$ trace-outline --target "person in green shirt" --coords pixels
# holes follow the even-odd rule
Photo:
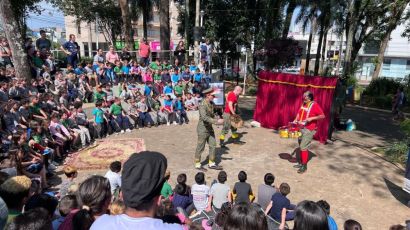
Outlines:
[[[111,106],[109,112],[111,114],[114,119],[115,126],[119,126],[114,128],[117,130],[115,131],[123,133],[126,131],[127,132],[131,132],[131,125],[129,120],[122,108],[121,104],[121,100],[119,98],[115,98],[114,102]]]
[[[107,97],[106,93],[102,90],[102,86],[100,85],[96,87],[96,92],[94,92],[94,101],[106,101],[106,97]]]
[[[30,189],[32,182],[27,176],[17,176],[7,179],[0,187],[0,196],[6,204],[8,209],[8,215],[7,224],[13,221],[15,217],[22,213],[23,207],[29,196]]]
[[[115,65],[114,70],[113,68],[115,74],[117,78],[116,79],[120,80],[123,76],[122,68],[121,63],[118,59],[116,62],[115,60]]]
[[[156,59],[155,62],[151,62],[149,66],[150,69],[154,72],[157,70],[159,70],[161,65],[160,62],[160,60],[158,59]]]
[[[161,190],[161,195],[164,199],[168,199],[173,193],[172,188],[168,181],[169,181],[170,177],[170,172],[168,169],[165,174],[165,178],[164,176],[165,181]]]
[[[184,91],[185,87],[183,85],[181,80],[179,80],[177,84],[174,88],[175,94],[175,96],[180,97],[178,96],[182,96],[184,95]]]
[[[47,118],[47,114],[41,109],[39,104],[39,100],[37,96],[32,96],[31,98],[31,102],[29,107],[30,115],[31,113],[34,119],[39,121],[46,120]]]

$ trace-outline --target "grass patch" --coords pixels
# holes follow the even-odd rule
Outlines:
[[[406,142],[402,141],[398,142],[396,142],[392,144],[392,145],[388,147],[372,149],[377,153],[382,154],[387,160],[393,162],[393,163],[397,163],[403,166],[404,167],[406,163],[407,159],[408,147]]]

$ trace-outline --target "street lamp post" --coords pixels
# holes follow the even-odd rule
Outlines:
[[[201,30],[203,27],[203,18],[205,13],[204,10],[201,10],[200,13],[200,24]]]

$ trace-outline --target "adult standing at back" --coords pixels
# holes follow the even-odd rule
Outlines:
[[[185,60],[185,55],[186,51],[185,48],[184,41],[180,41],[177,46],[174,52],[174,56],[177,58],[178,62],[178,63],[183,64]]]
[[[148,43],[146,38],[142,38],[140,43],[139,45],[139,49],[140,63],[144,63],[147,67],[149,64],[150,49],[150,47]]]
[[[67,56],[67,63],[71,65],[74,69],[77,67],[78,59],[78,53],[80,49],[80,48],[78,44],[75,40],[76,38],[74,34],[70,34],[69,37],[69,41],[68,41],[65,43],[60,48]]]
[[[109,49],[109,50],[106,54],[105,58],[107,62],[112,63],[110,64],[115,65],[115,62],[120,60],[119,56],[116,52],[114,46],[110,46]]]
[[[47,39],[46,34],[47,33],[43,30],[40,30],[40,38],[36,40],[36,46],[37,48],[40,52],[40,56],[42,59],[46,59],[46,55],[50,53],[51,45],[51,43],[49,39]]]

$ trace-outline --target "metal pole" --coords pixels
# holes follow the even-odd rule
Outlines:
[[[247,61],[248,55],[246,54],[248,54],[246,51],[245,56],[245,60],[244,75],[244,79],[243,88],[242,95],[245,95],[246,87],[247,71]]]
[[[195,24],[195,28],[197,29],[194,31],[198,33],[200,17],[200,0],[196,0],[196,7]],[[199,34],[194,34],[196,35],[194,45],[195,45],[194,58],[196,64],[200,63],[199,62]]]
[[[96,14],[95,28],[96,40],[96,49],[98,52],[99,46],[99,35],[98,20],[98,14]]]

